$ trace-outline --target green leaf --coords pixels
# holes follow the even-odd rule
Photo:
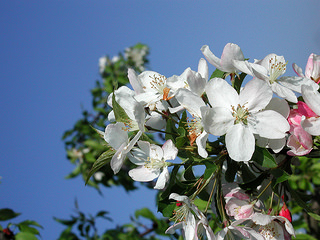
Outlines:
[[[110,149],[100,155],[99,157],[94,163],[91,169],[88,174],[86,181],[86,185],[87,184],[91,176],[102,167],[108,163],[111,159],[115,153],[116,151],[114,149]]]
[[[206,161],[205,164],[206,168],[204,174],[204,179],[209,179],[215,172],[217,168],[216,164],[212,163],[214,162]]]
[[[158,220],[157,219],[151,211],[147,208],[143,208],[141,209],[135,211],[135,216],[137,219],[140,215],[141,216],[145,218],[150,219],[154,221]]]
[[[291,175],[290,175],[286,172],[280,169],[273,169],[271,172],[272,176],[273,175],[275,179],[274,187],[275,186],[279,183],[283,182],[289,179]]]
[[[115,97],[115,93],[113,93],[112,98],[112,105],[116,121],[119,122],[124,122],[124,123],[128,122],[129,118],[125,111],[116,101]]]
[[[77,221],[77,219],[72,217],[72,220],[67,220],[59,219],[55,217],[53,217],[54,220],[64,225],[72,227]]]
[[[22,213],[16,213],[12,210],[8,208],[3,208],[5,209],[0,209],[0,221],[5,221],[16,217],[20,215]]]
[[[224,80],[225,76],[225,72],[222,71],[218,69],[216,69],[212,74],[210,78],[211,79],[216,77],[219,78],[223,78]]]
[[[254,179],[253,179],[250,181],[243,183],[245,184],[240,184],[240,186],[242,189],[249,190],[254,190],[267,178],[267,174],[268,173],[264,172]]]
[[[15,240],[38,240],[38,239],[34,234],[27,232],[19,232],[19,233],[15,235]]]
[[[256,146],[255,151],[252,157],[252,160],[259,164],[261,166],[267,168],[273,168],[277,167],[277,164],[274,158],[273,157],[267,149]]]
[[[307,213],[313,218],[318,221],[320,221],[320,216],[317,214],[310,212]]]
[[[297,234],[295,238],[293,239],[296,240],[317,240],[317,239],[311,236],[312,235],[304,234]]]

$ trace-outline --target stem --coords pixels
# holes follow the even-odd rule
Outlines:
[[[210,201],[212,198],[213,193],[216,186],[217,181],[216,177],[214,183],[212,190],[210,194],[209,199],[208,201],[204,212],[206,213],[208,209]]]
[[[271,179],[267,186],[263,189],[257,197],[256,199],[259,199],[261,196],[267,189],[270,185],[271,185],[272,181]]]

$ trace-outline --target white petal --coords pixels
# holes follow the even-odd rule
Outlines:
[[[120,122],[115,123],[117,124],[110,124],[105,128],[105,132],[104,137],[105,141],[113,148],[117,150],[123,143],[127,144],[128,142],[128,134],[125,130],[124,131],[125,127],[124,123]]]
[[[158,177],[160,173],[160,170],[158,169],[151,169],[144,166],[138,166],[138,167],[129,171],[129,175],[134,181],[147,182],[151,181]]]
[[[164,167],[163,170],[159,176],[155,186],[154,185],[154,189],[164,189],[164,188],[170,177],[169,172],[167,167]]]
[[[192,78],[188,78],[187,82],[188,82],[189,87],[192,92],[199,96],[202,96],[205,90],[206,85],[207,83],[207,79],[203,78],[200,73],[194,73]]]
[[[126,156],[126,152],[125,154],[124,149],[126,145],[126,143],[123,143],[119,148],[112,158],[110,162],[111,169],[113,170],[114,174],[117,174],[120,170],[124,162]]]
[[[178,153],[178,149],[177,149],[172,141],[172,140],[168,139],[170,140],[168,140],[163,144],[162,148],[163,152],[163,156],[164,160],[174,160],[176,157]]]
[[[217,68],[220,68],[221,67],[220,63],[220,59],[213,54],[209,48],[209,46],[205,45],[203,46],[202,46],[201,50],[205,57],[208,61],[211,64]]]
[[[301,91],[303,98],[305,102],[311,109],[314,112],[319,116],[320,116],[320,93],[314,90],[313,89],[311,86],[303,85],[301,89],[303,91]]]
[[[285,118],[280,114],[272,110],[266,110],[254,114],[254,122],[249,119],[248,117],[248,122],[251,126],[250,127],[254,128],[256,133],[257,133],[262,137],[268,138],[271,139],[277,139],[286,137],[286,133],[290,128],[289,124]]]
[[[240,48],[237,44],[232,43],[228,43],[224,48],[221,57],[221,63],[220,61],[221,66],[221,70],[227,72],[231,73],[237,71],[237,68],[234,66],[233,61],[234,60],[244,61],[244,56]]]
[[[240,93],[240,104],[241,106],[245,104],[245,107],[249,109],[249,112],[255,112],[260,110],[267,106],[271,99],[273,94],[272,91],[266,82],[260,79],[255,78],[247,83]]]
[[[201,115],[200,107],[205,106],[205,104],[201,97],[186,89],[179,89],[176,93],[175,97],[177,100],[181,105],[183,107],[188,110],[190,114],[194,116],[198,117],[202,116]]]
[[[144,165],[146,163],[148,156],[145,152],[138,148],[133,148],[135,149],[132,149],[128,155],[129,160],[133,163],[137,165]]]
[[[210,103],[212,107],[223,107],[231,109],[231,105],[236,107],[239,103],[239,96],[235,89],[226,81],[224,79],[218,78],[212,78],[208,83],[205,90],[208,97]]]
[[[199,61],[198,67],[198,71],[201,75],[203,79],[204,78],[207,81],[209,78],[208,65],[205,59],[201,58]]]
[[[234,124],[234,116],[233,118],[232,113],[229,109],[221,107],[216,107],[208,110],[202,113],[202,124],[206,132],[210,133],[217,136],[221,136],[225,134]]]
[[[209,134],[205,131],[204,131],[196,138],[196,142],[198,149],[198,153],[201,157],[206,158],[208,157],[208,154],[206,150],[206,144]]]
[[[285,118],[287,119],[287,116],[288,118],[290,112],[290,108],[288,102],[286,100],[278,98],[272,98],[270,102],[266,107],[265,110],[273,110],[279,113]]]
[[[188,203],[190,203],[190,201],[188,197],[184,195],[180,195],[176,193],[171,193],[169,197],[169,199],[173,199],[177,201]]]
[[[304,77],[303,71],[302,68],[300,68],[297,64],[293,63],[292,65],[293,69],[298,76],[303,77]]]
[[[283,86],[297,92],[301,93],[301,88],[302,84],[307,84],[305,83],[309,82],[307,78],[299,77],[293,76],[295,77],[290,77],[286,76],[288,77],[282,77],[278,79],[278,83],[279,83]],[[312,81],[315,85],[316,83],[309,79],[311,84]]]
[[[271,84],[272,91],[276,93],[278,96],[283,98],[289,101],[290,102],[297,103],[297,98],[293,91],[285,87],[280,84],[275,82],[276,83]]]
[[[150,146],[150,158],[160,160],[163,158],[163,149],[160,147],[156,145],[152,144]]]
[[[238,161],[249,161],[251,158],[255,148],[255,139],[253,134],[249,129],[248,127],[244,126],[240,123],[240,124],[233,125],[228,131],[225,137],[226,145],[229,155],[233,160]]]
[[[128,78],[131,85],[134,90],[137,94],[144,92],[140,79],[139,79],[137,74],[136,73],[133,69],[129,68],[128,71]]]
[[[301,120],[301,125],[304,129],[305,131],[314,136],[319,136],[320,134],[320,117],[312,117],[310,118]]]

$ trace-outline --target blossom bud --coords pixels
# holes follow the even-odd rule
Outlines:
[[[286,218],[291,222],[292,222],[292,218],[291,213],[287,207],[285,203],[286,202],[284,202],[282,207],[279,213],[279,216],[282,216]]]

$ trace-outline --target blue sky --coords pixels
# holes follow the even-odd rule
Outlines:
[[[293,75],[291,64],[295,62],[304,69],[309,53],[320,54],[320,46],[319,1],[232,1],[175,1],[171,0],[155,1],[97,1],[72,0],[22,1],[0,1],[0,75],[1,131],[0,157],[1,161],[0,208],[9,207],[22,214],[16,221],[28,219],[36,220],[45,227],[41,232],[43,239],[56,239],[61,231],[63,226],[53,221],[53,216],[66,219],[72,212],[75,197],[84,212],[95,214],[99,210],[109,210],[114,221],[109,227],[128,222],[135,209],[147,206],[154,209],[154,192],[146,192],[142,200],[139,193],[126,193],[120,189],[103,189],[104,197],[99,196],[95,190],[85,186],[81,179],[65,180],[64,178],[74,167],[67,161],[61,136],[65,130],[70,129],[81,116],[81,105],[88,109],[91,103],[90,89],[94,87],[94,80],[99,79],[98,59],[105,54],[112,56],[138,42],[148,44],[151,50],[150,59],[150,68],[168,77],[174,74],[179,75],[189,66],[195,71],[199,60],[202,56],[200,49],[205,43],[219,57],[226,43],[233,42],[240,46],[246,58],[260,59],[271,53],[283,55],[288,62],[287,75]]]

